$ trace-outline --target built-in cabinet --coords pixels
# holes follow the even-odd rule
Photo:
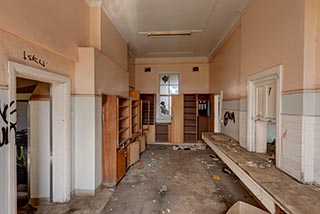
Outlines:
[[[210,94],[181,94],[172,96],[172,143],[176,144],[185,143],[195,143],[201,139],[201,132],[208,132],[210,129],[210,116],[211,118]]]
[[[103,172],[103,182],[105,186],[114,187],[118,183],[125,174],[128,167],[136,161],[139,160],[140,149],[135,147],[140,145],[136,143],[130,148],[130,145],[134,143],[141,133],[141,115],[140,100],[127,97],[103,95]]]

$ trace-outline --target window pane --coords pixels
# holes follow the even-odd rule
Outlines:
[[[170,77],[169,84],[172,85],[178,85],[179,83],[179,79],[177,74],[171,74]]]
[[[170,86],[170,94],[179,94],[179,87],[177,86]]]
[[[169,116],[170,114],[170,107],[169,109],[170,101],[170,96],[160,96],[160,101],[159,105],[160,103],[159,109],[160,107],[160,115],[163,116]]]
[[[169,86],[160,86],[160,95],[169,95]]]
[[[163,85],[168,85],[169,83],[170,76],[165,74],[166,75],[160,75],[160,84]]]

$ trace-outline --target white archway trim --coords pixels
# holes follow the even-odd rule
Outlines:
[[[52,130],[53,166],[52,181],[53,189],[52,194],[54,202],[65,202],[70,200],[71,186],[71,154],[72,156],[71,149],[71,82],[69,77],[24,65],[14,62],[8,61],[9,87],[9,101],[16,101],[16,78],[18,77],[51,83],[52,105]],[[11,211],[8,213],[16,213],[16,200],[17,196],[16,181],[16,166],[15,137],[13,133],[10,137],[9,160],[9,175],[11,179],[9,179],[9,193],[8,197]],[[10,121],[16,122],[16,115],[12,115]]]
[[[255,152],[256,148],[255,141],[254,136],[255,138],[255,128],[253,120],[254,116],[254,106],[255,100],[254,96],[255,84],[269,80],[276,79],[277,90],[276,93],[276,124],[277,128],[276,133],[276,165],[279,169],[281,161],[281,111],[282,101],[281,97],[282,85],[282,77],[283,65],[278,65],[273,67],[252,75],[248,77],[247,86],[247,115],[247,151]]]

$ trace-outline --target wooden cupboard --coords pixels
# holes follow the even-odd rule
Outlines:
[[[195,143],[201,140],[201,133],[210,131],[211,129],[210,121],[211,115],[212,110],[210,106],[210,94],[183,94],[172,96],[172,143],[176,144],[185,143]]]
[[[112,187],[116,186],[117,184],[125,174],[127,169],[133,162],[133,160],[139,159],[139,150],[136,146],[140,144],[136,144],[130,149],[131,142],[138,137],[141,130],[140,104],[139,100],[127,97],[103,95],[103,144],[102,148],[103,152],[103,182],[105,186]],[[130,150],[132,156],[130,158]]]

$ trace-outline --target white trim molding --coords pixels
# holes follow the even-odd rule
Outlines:
[[[282,101],[282,77],[283,65],[277,65],[273,67],[257,73],[249,76],[247,83],[247,92],[248,90],[247,99],[247,150],[254,153],[256,149],[254,135],[255,130],[255,126],[253,121],[254,113],[254,109],[253,107],[255,102],[254,99],[254,92],[256,84],[270,80],[276,80],[276,124],[277,128],[276,135],[276,166],[280,169],[281,157],[281,123]]]
[[[52,185],[53,187],[51,193],[53,202],[67,202],[71,197],[71,185],[72,179],[71,168],[72,170],[71,161],[72,156],[71,139],[71,81],[69,77],[39,69],[29,66],[9,61],[8,64],[9,88],[8,92],[10,101],[16,101],[16,78],[18,77],[51,83],[52,105],[51,103],[52,115],[51,127],[52,137]],[[15,140],[15,136],[11,136],[10,140],[9,163],[9,172],[8,176],[11,178],[8,184],[9,188],[9,193],[8,197],[9,203],[9,214],[16,214],[17,187],[16,186],[16,163]],[[16,114],[9,117],[10,121],[16,121]]]
[[[183,63],[208,63],[208,58],[206,57],[160,57],[158,58],[136,58],[135,60],[135,64],[139,65],[144,64],[173,64],[178,63],[176,64]]]

